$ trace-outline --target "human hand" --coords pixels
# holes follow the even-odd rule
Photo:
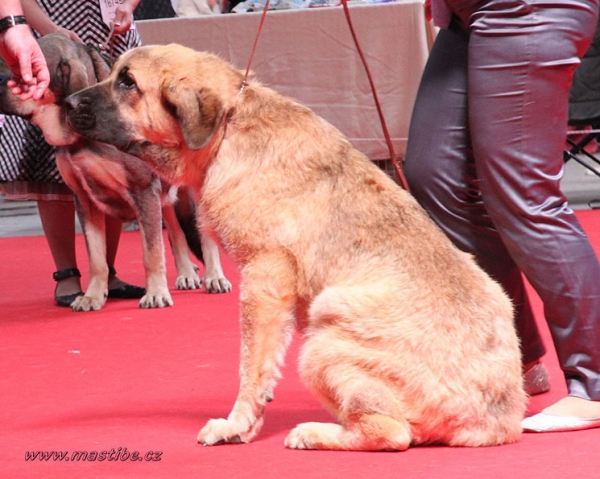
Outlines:
[[[115,35],[126,33],[130,29],[133,22],[133,12],[140,1],[132,0],[124,0],[117,8],[115,12],[115,16],[113,20],[113,25]]]
[[[50,77],[45,59],[42,52],[27,25],[17,25],[6,30],[0,34],[0,52],[11,72],[11,79],[8,84],[13,94],[19,95],[22,101],[32,98],[39,100],[49,85]]]
[[[54,32],[59,33],[65,36],[71,40],[77,43],[84,44],[84,42],[76,33],[72,31],[62,27],[58,27]]]

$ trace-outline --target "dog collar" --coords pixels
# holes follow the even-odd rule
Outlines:
[[[25,16],[21,15],[12,15],[4,17],[0,20],[0,33],[14,26],[23,24],[27,24]]]

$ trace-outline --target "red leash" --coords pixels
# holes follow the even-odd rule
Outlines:
[[[367,75],[382,127],[389,151],[391,160],[401,185],[407,191],[409,191],[409,187],[403,171],[395,153],[393,146],[377,94],[375,86],[364,55],[358,41],[351,19],[349,9],[347,4],[347,0],[341,0],[351,34]],[[263,12],[247,68],[240,92],[241,93],[245,87],[250,70],[251,65],[256,51],[258,42],[265,20],[270,0],[266,0]]]
[[[266,1],[260,23],[258,29],[254,44],[251,53],[247,67],[242,85],[242,90],[244,89],[250,70],[253,59],[256,52],[258,41],[263,28],[270,1],[271,0],[266,0]]]
[[[383,135],[387,144],[391,160],[401,185],[406,191],[410,191],[404,173],[396,155],[390,134],[387,128],[379,100],[373,79],[366,60],[358,41],[354,27],[350,18],[350,10],[348,6],[347,0],[342,0],[342,3],[350,31],[355,45],[366,72],[369,82],[379,117],[383,131]]]

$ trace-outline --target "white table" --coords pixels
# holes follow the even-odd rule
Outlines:
[[[339,128],[357,148],[374,160],[389,159],[389,154],[366,74],[355,47],[342,6],[298,10],[272,11],[268,12],[252,66],[253,75],[264,84],[308,106]],[[425,19],[423,0],[403,0],[396,3],[350,6],[353,24],[373,77],[396,154],[400,157],[404,156],[410,117],[420,77],[429,51],[431,31]],[[192,48],[216,53],[242,70],[246,69],[261,18],[261,12],[212,16],[139,21],[138,28],[144,44],[180,43]]]

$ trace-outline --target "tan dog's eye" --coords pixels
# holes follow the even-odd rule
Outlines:
[[[124,67],[119,73],[118,75],[116,84],[118,88],[129,90],[137,88],[136,82],[130,73],[128,68]]]
[[[132,77],[127,76],[122,79],[119,80],[119,87],[121,88],[128,89],[132,89],[136,87],[136,84]]]

